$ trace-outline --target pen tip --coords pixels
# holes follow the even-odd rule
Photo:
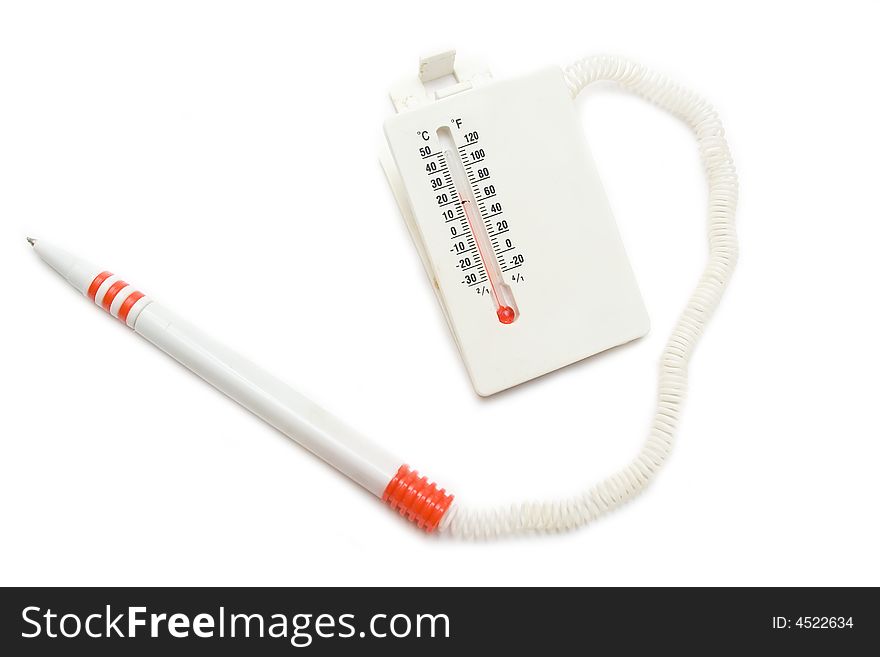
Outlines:
[[[31,246],[34,246],[37,240],[36,239],[31,237],[27,237],[26,239]]]

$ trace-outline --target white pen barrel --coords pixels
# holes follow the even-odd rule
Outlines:
[[[38,255],[82,294],[238,403],[361,485],[426,532],[433,532],[450,519],[454,496],[370,440],[361,435],[272,375],[179,317],[115,275],[42,240],[28,238]]]
[[[339,470],[380,498],[404,462],[363,436],[277,378],[216,340],[154,301],[141,311],[134,325],[135,331],[222,392],[313,453]]]

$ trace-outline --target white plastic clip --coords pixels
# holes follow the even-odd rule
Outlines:
[[[489,82],[492,78],[488,67],[481,61],[472,59],[468,60],[456,59],[456,50],[446,50],[421,57],[419,63],[419,73],[417,78],[408,78],[393,86],[390,93],[392,101],[398,113],[418,107]],[[451,75],[455,78],[456,83],[430,92],[425,88],[425,84]]]

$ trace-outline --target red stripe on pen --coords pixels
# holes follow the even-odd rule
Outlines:
[[[129,284],[124,281],[120,280],[110,286],[104,295],[102,302],[102,306],[106,311],[110,312],[110,307],[117,294]]]
[[[124,324],[127,320],[127,317],[132,308],[140,299],[144,297],[144,294],[139,291],[135,291],[130,294],[127,297],[123,302],[119,309],[118,317]]]
[[[113,274],[108,271],[103,271],[94,278],[89,287],[87,293],[88,297],[92,300],[95,301],[96,294],[102,283]]]

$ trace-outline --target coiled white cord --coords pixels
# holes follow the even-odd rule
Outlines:
[[[719,302],[736,264],[738,248],[734,220],[738,190],[736,172],[718,115],[709,103],[663,76],[628,60],[612,56],[598,56],[579,60],[564,71],[573,98],[593,82],[608,81],[635,93],[685,121],[695,132],[709,184],[709,260],[694,292],[675,326],[661,356],[657,407],[649,435],[639,454],[628,466],[580,494],[563,500],[523,502],[506,507],[472,509],[456,504],[441,524],[439,530],[470,538],[485,538],[514,533],[570,530],[588,523],[640,493],[652,479],[670,453],[686,391],[689,359],[708,321]]]

